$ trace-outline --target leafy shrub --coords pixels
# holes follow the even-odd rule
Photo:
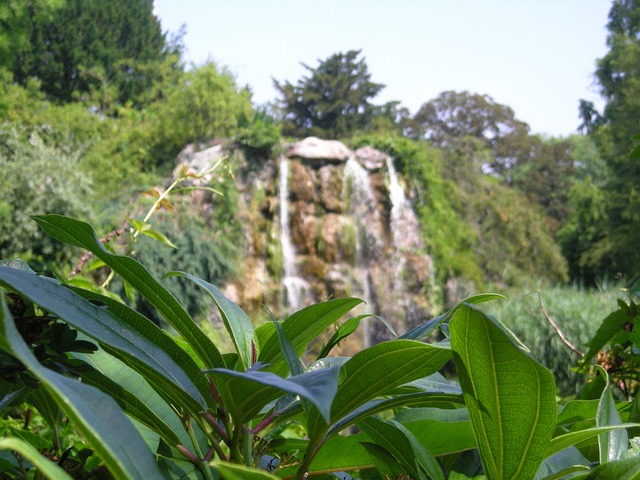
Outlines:
[[[88,224],[56,215],[35,217],[48,234],[88,250],[119,274],[164,316],[179,337],[174,337],[116,300],[85,290],[65,286],[34,274],[28,268],[0,266],[0,285],[9,292],[0,296],[1,406],[11,408],[24,402],[39,411],[56,433],[64,413],[114,478],[236,478],[251,479],[305,478],[314,474],[351,471],[365,478],[455,478],[465,480],[483,473],[488,478],[560,478],[579,473],[582,478],[631,478],[640,466],[640,457],[630,457],[626,428],[637,416],[630,401],[614,404],[608,379],[595,402],[572,402],[558,409],[552,374],[520,349],[498,323],[471,305],[498,297],[494,294],[479,295],[394,339],[365,349],[351,358],[324,358],[324,354],[356,329],[362,316],[343,323],[322,350],[323,355],[306,369],[299,358],[314,338],[362,301],[350,298],[329,300],[302,309],[283,321],[254,328],[249,318],[209,283],[184,273],[210,295],[218,308],[236,352],[222,355],[213,342],[199,329],[179,303],[138,262],[105,250]],[[37,320],[53,325],[66,324],[68,333],[77,330],[101,348],[90,354],[72,336],[63,343],[70,354],[55,370],[40,364],[33,341],[16,328],[36,313]],[[68,479],[64,463],[56,465],[33,448],[34,435],[9,433],[10,437],[0,439],[0,448],[17,453],[3,458],[0,468],[25,479],[35,467],[48,477]],[[453,356],[460,385],[450,382],[436,372]],[[449,341],[432,345],[420,342],[439,327],[449,335]],[[52,456],[59,457],[66,446],[54,435]],[[361,431],[355,435],[338,435],[354,423]]]
[[[249,159],[255,161],[261,159],[266,159],[271,155],[273,147],[277,144],[280,139],[280,130],[273,117],[269,115],[266,109],[257,109],[252,112],[250,116],[244,114],[240,115],[233,137],[234,141],[243,148]]]
[[[60,250],[56,242],[44,235],[33,223],[29,217],[34,214],[57,212],[87,219],[92,218],[92,185],[91,178],[81,170],[79,163],[79,151],[64,145],[50,146],[44,140],[47,136],[47,131],[40,132],[7,124],[1,124],[0,132],[0,205],[0,258],[19,257],[35,261],[47,263],[56,259],[61,260],[68,255],[68,250]]]

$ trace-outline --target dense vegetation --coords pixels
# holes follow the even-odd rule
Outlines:
[[[279,97],[272,105],[256,106],[223,65],[184,65],[180,33],[163,32],[150,0],[89,1],[85,0],[7,0],[0,9],[0,259],[20,258],[45,277],[57,276],[62,285],[35,274],[19,261],[0,266],[0,406],[20,421],[37,409],[36,428],[51,434],[53,446],[6,416],[0,447],[20,454],[0,456],[0,470],[30,479],[35,467],[57,479],[65,475],[28,449],[30,444],[56,458],[70,456],[65,470],[75,478],[93,472],[116,477],[275,478],[253,466],[301,478],[308,472],[355,471],[364,478],[470,478],[483,472],[490,478],[530,478],[582,472],[577,478],[616,478],[612,471],[638,474],[638,451],[627,448],[627,432],[617,424],[638,421],[637,289],[633,286],[640,268],[639,180],[640,0],[614,0],[609,17],[608,54],[597,62],[595,76],[606,105],[602,112],[582,101],[583,134],[555,139],[532,134],[527,124],[486,94],[448,91],[428,100],[413,115],[398,102],[374,103],[384,85],[374,82],[362,51],[339,52],[313,66],[296,82],[273,80]],[[246,253],[235,179],[272,166],[273,158],[288,140],[309,135],[340,139],[354,149],[367,144],[392,155],[397,169],[415,189],[414,203],[427,251],[434,257],[440,290],[453,281],[474,291],[492,286],[513,291],[541,291],[540,296],[514,294],[515,301],[493,309],[549,370],[527,357],[503,326],[473,307],[460,306],[383,347],[375,346],[340,362],[317,358],[316,371],[304,371],[301,356],[312,341],[358,303],[353,298],[316,304],[282,322],[257,327],[213,286],[233,277]],[[544,415],[529,412],[530,429],[541,432],[536,444],[519,451],[521,432],[487,433],[481,427],[494,407],[483,388],[498,388],[500,398],[527,397],[506,378],[491,378],[480,350],[499,346],[529,381],[539,382]],[[160,198],[156,185],[167,187],[178,154],[190,143],[201,149],[223,139],[235,153],[215,174],[215,192],[202,189],[214,209],[200,210],[179,196]],[[116,418],[123,412],[138,421],[96,432],[86,400],[104,402]],[[611,291],[603,305],[575,285],[590,288],[612,279],[628,287],[628,298],[615,306]],[[213,341],[192,320],[201,318],[216,303],[230,338]],[[334,434],[354,423],[359,429],[359,450],[339,469],[332,456],[352,448],[354,440]],[[431,451],[428,432],[444,426],[457,432],[441,450]],[[402,364],[416,353],[426,362],[418,371],[383,363],[387,353]],[[61,437],[77,439],[78,431],[93,451],[64,452]],[[86,248],[97,257],[80,277],[74,247]],[[138,465],[117,449],[120,441],[133,442],[144,460]],[[460,385],[435,373],[453,358]],[[118,343],[109,333],[123,328],[143,344]],[[155,280],[171,270],[187,271],[192,282],[169,277],[161,286]],[[433,345],[416,342],[439,330],[452,341]],[[338,328],[333,342],[355,330],[360,318]],[[557,407],[554,395],[593,401]],[[92,223],[107,247],[93,238],[87,224],[50,214],[64,215]],[[352,400],[378,374],[385,383]],[[79,377],[98,390],[71,385],[68,376]],[[262,399],[249,406],[236,389]],[[605,368],[597,378],[589,362],[594,359]],[[147,269],[116,253],[116,249],[141,261]],[[171,335],[146,321],[140,314],[171,330]],[[77,316],[80,309],[92,312],[90,321]],[[392,408],[395,415],[379,418],[373,415]],[[569,353],[570,339],[583,350]],[[561,333],[550,330],[555,318]],[[138,431],[154,446],[149,450]]]

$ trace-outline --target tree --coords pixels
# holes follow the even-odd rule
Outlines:
[[[441,148],[448,148],[461,139],[468,136],[483,140],[492,151],[494,159],[486,167],[497,174],[501,174],[517,161],[517,156],[521,150],[526,149],[526,145],[521,145],[529,136],[529,128],[527,124],[516,119],[513,110],[507,106],[496,103],[490,96],[464,92],[447,91],[440,94],[434,99],[422,105],[414,117],[413,130],[410,135],[415,138],[425,138]]]
[[[82,98],[97,99],[98,107],[103,109],[113,103],[138,105],[145,91],[151,88],[157,76],[157,67],[171,53],[157,17],[153,13],[153,0],[113,0],[105,3],[87,0],[67,0],[66,4],[49,15],[43,14],[49,3],[43,0],[39,2],[29,2],[26,14],[21,17],[29,42],[20,42],[12,67],[15,81],[23,85],[31,79],[37,79],[49,99],[61,102],[70,102]]]
[[[601,187],[605,193],[597,195],[604,203],[605,215],[598,215],[597,233],[592,233],[593,243],[581,253],[582,263],[581,268],[596,271],[601,275],[621,275],[633,278],[640,269],[640,230],[639,197],[640,163],[637,158],[629,158],[633,145],[633,137],[640,132],[640,70],[638,60],[640,56],[640,0],[614,0],[609,15],[607,44],[610,49],[605,56],[597,61],[595,76],[601,95],[606,102],[603,112],[597,112],[591,103],[582,101],[580,108],[584,127],[591,135],[608,167],[608,178]]]
[[[574,162],[571,156],[571,145],[565,141],[546,140],[530,134],[528,125],[517,119],[511,108],[496,102],[489,96],[463,92],[447,91],[422,106],[413,118],[411,136],[428,140],[443,150],[449,164],[446,175],[452,180],[469,184],[468,177],[488,172],[500,178],[504,183],[525,193],[530,200],[542,206],[547,214],[549,227],[553,233],[568,216],[568,193]]]
[[[361,52],[352,50],[346,53],[337,53],[322,61],[316,69],[302,63],[310,75],[302,77],[295,86],[288,82],[281,83],[274,79],[274,85],[282,97],[279,102],[284,116],[283,134],[300,137],[310,135],[315,135],[326,138],[337,138],[350,135],[359,130],[367,130],[370,126],[376,108],[368,102],[383,89],[385,85],[372,82],[364,58],[358,59]]]

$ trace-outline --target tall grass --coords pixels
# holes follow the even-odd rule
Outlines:
[[[604,318],[617,307],[616,299],[625,297],[619,286],[614,284],[603,284],[597,289],[588,289],[577,286],[540,286],[525,290],[501,291],[510,299],[505,302],[489,302],[484,309],[498,319],[508,328],[531,350],[531,354],[553,372],[556,381],[558,396],[569,397],[577,395],[585,377],[574,370],[579,357],[561,339],[543,313],[541,304],[569,342],[582,351],[586,351],[588,343]]]

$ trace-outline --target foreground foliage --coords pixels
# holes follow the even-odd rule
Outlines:
[[[489,478],[614,478],[626,474],[633,479],[640,468],[640,457],[629,457],[627,428],[637,428],[638,402],[614,402],[609,383],[602,385],[600,399],[556,405],[553,374],[529,356],[499,323],[471,305],[500,295],[480,295],[394,339],[365,349],[350,358],[323,357],[361,321],[359,316],[340,325],[338,321],[362,300],[352,298],[334,299],[304,308],[285,319],[254,328],[249,318],[214,286],[187,273],[173,272],[199,285],[214,300],[235,351],[225,354],[199,329],[180,304],[136,260],[107,251],[88,224],[57,215],[34,217],[50,236],[89,251],[140,293],[172,327],[173,334],[164,331],[134,310],[112,298],[36,275],[22,262],[6,262],[0,269],[0,285],[6,290],[0,301],[1,409],[16,412],[20,404],[38,411],[47,424],[52,437],[46,444],[29,430],[6,426],[0,448],[14,453],[0,456],[0,468],[9,475],[26,479],[33,468],[49,478],[82,477],[90,468],[117,478],[298,478],[346,471],[360,478],[470,478],[481,474]],[[309,343],[333,324],[335,332],[317,359],[304,357]],[[72,437],[60,435],[70,424],[86,443],[85,449],[63,443]],[[453,357],[460,384],[448,380],[437,372]],[[420,341],[440,327],[448,337],[435,345]],[[359,433],[341,435],[355,425]]]

